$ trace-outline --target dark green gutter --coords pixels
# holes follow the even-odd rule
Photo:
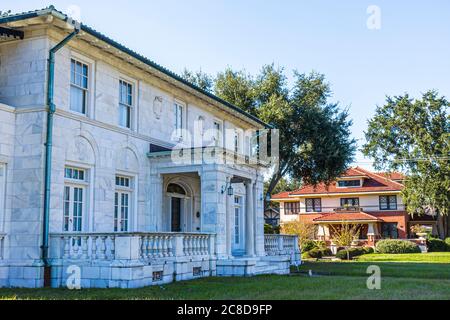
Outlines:
[[[46,137],[45,150],[45,174],[44,179],[45,179],[44,202],[43,225],[42,255],[42,259],[46,268],[50,268],[50,264],[48,260],[49,236],[50,197],[51,195],[52,151],[53,129],[53,118],[56,108],[54,102],[54,80],[55,58],[55,54],[79,33],[79,29],[75,29],[75,30],[49,51],[48,68],[47,97],[47,107],[48,105]]]

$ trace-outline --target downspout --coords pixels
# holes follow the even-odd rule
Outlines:
[[[48,286],[50,278],[50,264],[48,259],[49,255],[48,253],[49,245],[49,228],[50,206],[51,184],[52,138],[53,140],[53,118],[56,108],[54,102],[54,78],[55,58],[55,54],[80,32],[76,27],[75,30],[49,51],[48,68],[47,97],[47,108],[48,106],[47,121],[46,139],[45,148],[45,179],[44,202],[43,225],[43,237],[41,249],[42,251],[42,260],[44,264],[44,286]]]

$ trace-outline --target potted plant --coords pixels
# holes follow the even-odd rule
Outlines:
[[[427,235],[427,230],[424,226],[418,225],[413,225],[411,228],[411,232],[412,232],[418,236],[420,240],[421,239],[425,239],[425,238]]]

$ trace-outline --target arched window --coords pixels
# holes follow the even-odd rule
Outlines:
[[[169,184],[167,188],[167,192],[170,193],[184,195],[186,195],[186,191],[180,185],[171,183],[173,184]]]

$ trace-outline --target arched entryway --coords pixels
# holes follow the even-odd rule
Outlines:
[[[187,197],[186,191],[183,187],[178,184],[174,183],[170,183],[167,188],[167,195],[170,199],[170,232],[181,232],[183,228],[183,220],[182,214],[184,216],[186,215],[187,207],[185,204]]]

